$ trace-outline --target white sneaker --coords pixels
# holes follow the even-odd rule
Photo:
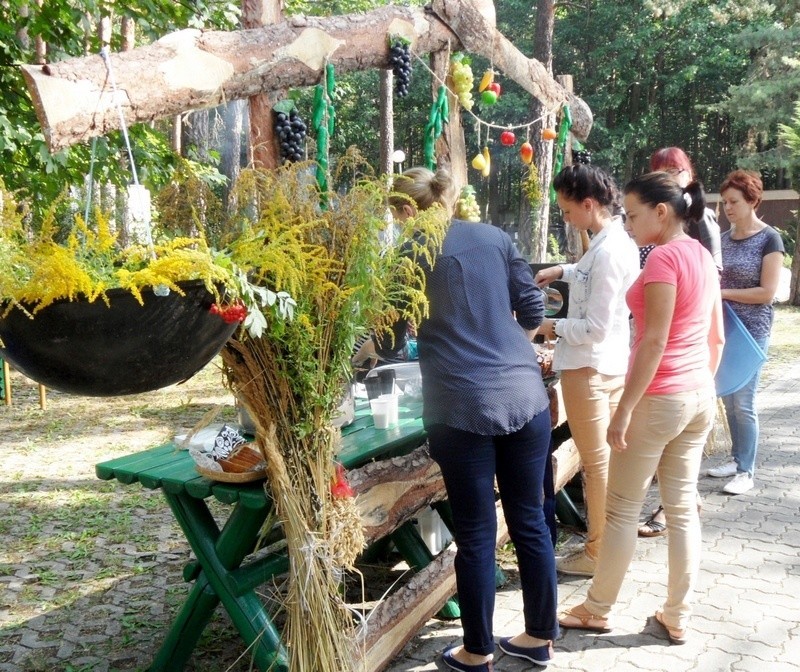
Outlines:
[[[736,476],[723,487],[723,491],[727,493],[737,495],[745,493],[754,487],[754,482],[752,477],[746,472],[741,472],[736,474]]]
[[[734,461],[729,461],[731,462],[708,469],[706,473],[709,476],[717,478],[728,478],[737,475],[737,463]]]

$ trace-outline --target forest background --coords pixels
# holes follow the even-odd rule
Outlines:
[[[689,153],[708,192],[716,191],[724,176],[736,166],[760,171],[767,190],[796,187],[800,153],[785,137],[800,134],[800,6],[797,0],[580,0],[573,2],[496,0],[497,26],[524,54],[536,54],[535,29],[542,12],[553,13],[552,73],[573,75],[576,94],[590,104],[595,124],[585,145],[596,164],[610,171],[620,183],[646,170],[649,155],[656,147],[678,145]],[[32,199],[34,218],[66,188],[85,184],[94,151],[93,177],[97,182],[121,186],[131,182],[131,170],[119,132],[53,154],[48,150],[18,65],[100,52],[100,22],[124,26],[110,29],[111,50],[119,49],[127,31],[138,46],[185,27],[231,30],[240,27],[241,3],[224,0],[139,0],[125,4],[92,0],[5,0],[0,8],[0,177],[8,188]],[[176,163],[175,148],[193,161],[194,169],[224,196],[227,184],[248,161],[246,101],[232,101],[226,107],[184,114],[176,142],[174,119],[138,125],[129,130],[140,181],[156,193],[166,184]],[[364,71],[339,77],[336,101],[337,129],[331,144],[332,162],[353,144],[377,166],[380,150],[379,71]],[[526,168],[519,159],[516,148],[492,143],[492,172],[487,180],[471,169],[469,176],[488,221],[514,232],[527,212],[520,184]],[[423,131],[431,103],[431,75],[424,56],[414,58],[410,94],[394,101],[394,144],[407,158],[397,169],[423,163]],[[493,107],[474,106],[473,115],[498,126],[527,123],[536,107],[529,94],[500,74],[504,93]],[[391,3],[384,0],[286,0],[283,12],[319,15],[356,13]],[[462,111],[469,157],[481,150],[474,117]],[[303,117],[309,118],[312,104],[310,90],[289,90]],[[797,221],[769,222],[782,228],[792,251]],[[472,67],[477,77],[492,64],[473,56]],[[551,230],[563,226],[553,211]],[[404,4],[423,5],[419,0],[408,0]]]

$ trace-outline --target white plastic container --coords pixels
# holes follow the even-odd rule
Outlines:
[[[387,429],[389,426],[391,409],[390,411],[390,402],[386,399],[372,399],[370,402],[374,427],[377,429]]]
[[[426,508],[418,512],[416,516],[416,525],[419,533],[424,542],[431,552],[435,555],[442,551],[452,540],[452,536],[436,510],[430,507]]]
[[[389,427],[396,427],[399,423],[399,400],[397,394],[382,394],[378,399],[387,401],[387,413],[389,417]]]

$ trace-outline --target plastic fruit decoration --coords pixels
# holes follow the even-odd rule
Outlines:
[[[482,153],[485,163],[484,167],[481,172],[483,177],[489,177],[491,170],[491,159],[488,147],[484,146]]]
[[[492,82],[487,88],[487,90],[492,91],[499,97],[501,94],[502,89],[500,84],[496,82]]]
[[[486,89],[481,94],[481,100],[484,105],[492,105],[496,103],[497,99],[497,94],[493,91]]]
[[[476,200],[475,191],[471,185],[465,185],[462,189],[458,200],[456,204],[455,214],[456,218],[472,222],[479,222],[481,218],[479,205]]]
[[[482,93],[487,89],[494,79],[494,71],[490,69],[485,71],[479,84],[478,91]]]
[[[557,132],[553,129],[549,128],[545,128],[541,130],[541,135],[544,140],[554,140],[557,136]]]
[[[507,146],[512,146],[515,144],[516,140],[515,134],[511,131],[507,130],[500,133],[500,141],[502,145]]]
[[[486,162],[483,154],[479,153],[472,160],[471,164],[473,168],[477,170],[482,172],[486,166]]]
[[[519,151],[522,162],[526,164],[531,164],[534,155],[534,151],[532,145],[526,141],[521,146]]]

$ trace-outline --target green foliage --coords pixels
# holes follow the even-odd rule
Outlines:
[[[100,16],[114,16],[117,23],[123,14],[132,17],[136,23],[136,35],[140,42],[147,43],[177,29],[189,27],[232,28],[238,19],[237,3],[225,0],[201,0],[189,3],[166,0],[139,0],[135,3],[115,3],[93,0],[49,0],[40,7],[25,0],[10,0],[0,4],[0,64],[0,90],[4,91],[0,104],[0,175],[7,188],[31,203],[31,215],[41,221],[50,205],[67,187],[82,187],[90,166],[91,146],[87,143],[51,154],[47,147],[18,65],[35,61],[34,42],[37,37],[47,43],[47,59],[53,61],[99,51],[100,45],[94,30]],[[173,159],[166,134],[141,124],[129,129],[136,164],[140,171],[140,180],[155,192],[159,190],[171,172]],[[131,172],[120,133],[111,133],[97,140],[94,174],[97,180],[123,186],[131,181]],[[111,49],[119,48],[119,31],[115,29]]]

